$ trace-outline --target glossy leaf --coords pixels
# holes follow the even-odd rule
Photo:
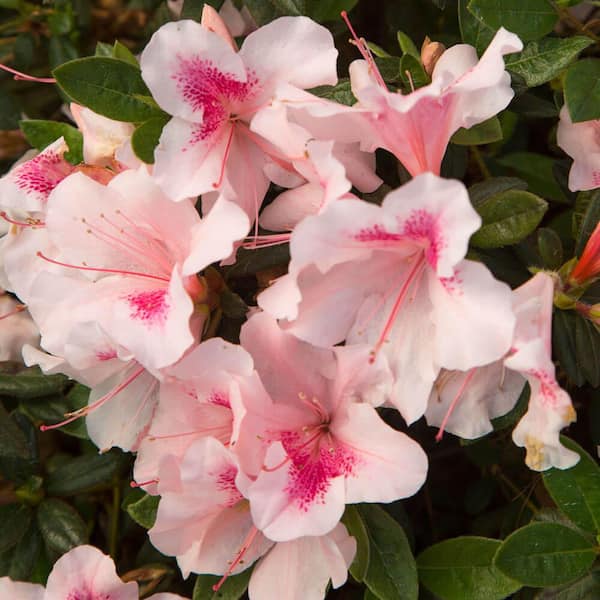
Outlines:
[[[61,500],[53,498],[49,498],[42,501],[38,508],[37,515],[37,523],[46,547],[51,551],[62,554],[74,547],[87,543],[88,539],[87,527],[79,514],[72,506]]]
[[[577,36],[569,38],[545,38],[537,42],[531,42],[527,44],[522,52],[507,57],[505,63],[508,70],[521,76],[529,87],[539,86],[557,77],[577,56],[581,51],[593,43],[590,38],[582,36]]]
[[[357,507],[368,531],[370,543],[370,557],[369,566],[364,581],[368,588],[381,600],[396,600],[400,598],[407,600],[416,600],[418,596],[418,578],[415,560],[410,549],[405,533],[398,523],[380,507],[375,504],[362,504]]]
[[[25,533],[29,528],[32,516],[32,512],[31,508],[22,504],[12,503],[10,504],[0,505],[0,531],[3,533],[0,536],[0,553],[16,546]]]
[[[244,594],[248,586],[252,571],[252,567],[236,575],[228,577],[217,593],[213,590],[213,586],[217,584],[221,578],[220,576],[208,575],[199,575],[196,579],[192,596],[192,600],[239,600]]]
[[[521,584],[506,576],[494,566],[493,561],[495,553],[501,545],[501,541],[482,537],[467,536],[446,540],[427,548],[417,559],[420,581],[432,592],[444,600],[501,600],[521,587]]]
[[[568,69],[564,82],[564,89],[565,99],[571,117],[574,123],[596,119],[600,119],[600,59],[585,59],[577,62]]]
[[[555,11],[547,0],[470,0],[468,8],[471,13],[492,29],[497,31],[501,26],[518,35],[521,39],[528,40],[538,39],[551,32],[558,18]]]
[[[600,468],[596,460],[571,439],[562,436],[561,441],[567,447],[580,455],[580,461],[573,467],[567,470],[551,469],[543,474],[544,485],[561,511],[566,515],[579,527],[585,531],[600,533]]]
[[[527,586],[534,587],[554,586],[567,583],[576,579],[588,571],[596,558],[593,543],[572,528],[556,523],[534,523],[517,530],[504,541],[496,554],[494,563],[503,573]]]
[[[78,164],[83,162],[83,136],[76,128],[66,123],[42,120],[26,120],[19,123],[20,127],[28,142],[35,148],[41,151],[62,136],[67,144],[69,151],[65,153],[65,159],[72,164]]]
[[[150,164],[154,164],[154,151],[159,142],[160,136],[164,127],[169,120],[169,116],[159,116],[146,121],[136,128],[131,138],[131,145],[137,157],[145,163]]]
[[[141,499],[127,505],[126,509],[131,518],[137,523],[146,529],[150,529],[154,524],[160,499],[158,496],[153,496],[146,494]]]
[[[482,218],[482,227],[471,237],[471,244],[476,247],[487,248],[492,248],[515,244],[529,235],[539,224],[547,209],[547,203],[537,196],[529,192],[512,189],[492,196],[477,205],[476,209]]]
[[[370,560],[370,545],[368,532],[364,522],[356,506],[354,505],[347,505],[343,516],[342,521],[347,528],[350,535],[354,537],[357,543],[357,550],[356,555],[349,569],[350,572],[354,579],[360,582],[364,580],[367,574]]]
[[[59,87],[73,100],[108,118],[126,122],[142,122],[154,117],[164,114],[155,104],[148,89],[142,79],[140,69],[120,59],[96,56],[71,61],[60,66],[53,71]]]
[[[468,129],[461,128],[451,137],[451,142],[460,145],[481,145],[496,142],[503,139],[502,129],[498,117],[493,117]]]
[[[44,375],[38,367],[25,368],[17,365],[17,371],[13,373],[12,369],[3,369],[9,365],[5,363],[0,371],[0,395],[6,396],[22,400],[27,400],[59,393],[63,390],[68,379],[62,375]]]

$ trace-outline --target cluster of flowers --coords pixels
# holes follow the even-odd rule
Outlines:
[[[535,470],[571,467],[579,457],[559,442],[559,431],[576,418],[569,396],[556,382],[550,341],[554,283],[553,275],[538,273],[514,292],[479,263],[466,259],[469,238],[482,224],[462,182],[439,178],[442,159],[452,134],[492,117],[507,106],[513,95],[502,56],[523,48],[517,37],[501,28],[480,60],[470,45],[451,46],[430,64],[431,84],[405,95],[387,89],[364,42],[354,37],[363,58],[350,65],[350,82],[358,103],[351,107],[315,96],[306,90],[336,83],[336,51],[329,31],[305,17],[284,17],[249,34],[239,50],[219,15],[206,9],[202,24],[184,20],[164,25],[141,54],[141,73],[158,105],[173,117],[164,128],[152,167],[139,162],[131,150],[132,125],[112,121],[74,104],[70,110],[83,136],[85,164],[74,166],[65,160],[66,142],[59,138],[38,155],[18,165],[0,181],[0,205],[11,228],[1,241],[2,285],[25,303],[41,335],[40,347],[26,345],[22,354],[27,364],[39,364],[46,373],[63,372],[92,388],[88,407],[69,415],[68,421],[85,416],[90,437],[103,452],[114,445],[137,453],[133,478],[147,493],[160,495],[157,519],[148,536],[159,551],[176,557],[182,573],[237,574],[257,561],[248,588],[251,600],[268,600],[285,572],[290,598],[323,599],[328,582],[343,584],[357,544],[340,521],[346,503],[389,502],[415,494],[426,480],[427,457],[417,442],[386,424],[375,409],[394,406],[409,424],[425,415],[428,423],[468,439],[492,431],[491,419],[511,411],[527,382],[531,390],[528,410],[513,432],[514,443],[527,449],[526,463]],[[206,335],[211,289],[201,271],[214,262],[234,263],[237,247],[260,247],[290,242],[290,270],[258,295],[258,306],[242,327],[240,346]],[[381,147],[394,154],[414,178],[387,195],[380,206],[358,198],[350,191],[371,192],[379,186],[372,152]],[[287,189],[261,210],[270,182]],[[37,587],[31,598],[52,598],[53,575],[45,595]],[[195,207],[196,196],[202,195],[202,218]],[[258,236],[258,225],[277,234]]]

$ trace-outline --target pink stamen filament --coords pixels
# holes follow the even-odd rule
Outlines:
[[[415,261],[415,262],[404,283],[400,291],[380,336],[372,351],[369,360],[371,364],[375,362],[376,356],[383,345],[386,341],[388,335],[403,304],[412,283],[417,280],[422,272],[425,265],[425,258],[421,254]]]
[[[234,126],[232,123],[230,126],[230,130],[226,145],[224,154],[220,170],[219,176],[217,182],[213,182],[213,188],[218,189],[221,185],[223,181],[227,162],[229,155],[232,143],[234,131]]]
[[[51,425],[41,425],[39,429],[43,432],[50,430],[59,428],[89,414],[94,410],[98,408],[106,402],[112,399],[124,389],[146,370],[142,367],[141,367],[116,387],[105,395],[90,405],[87,406],[70,413],[66,413],[67,420]]]
[[[151,479],[143,482],[139,482],[131,481],[129,485],[130,485],[131,488],[140,488],[149,485],[154,484],[158,484],[160,479],[156,478],[155,479]]]
[[[321,424],[313,428],[317,430],[308,440],[306,440],[300,445],[293,448],[294,452],[296,452],[303,449],[311,444],[323,434],[323,426],[328,424]],[[286,464],[293,458],[288,454],[281,462],[276,465],[272,467],[268,467],[264,465],[260,469],[266,472],[272,472],[278,470]],[[310,431],[310,429],[307,429],[306,432]]]
[[[22,305],[17,305],[13,310],[1,316],[0,315],[0,320],[2,320],[8,318],[21,312],[26,309],[26,305],[20,304]]]
[[[476,371],[476,368],[472,368],[467,374],[458,390],[453,399],[446,413],[440,426],[438,433],[436,435],[436,441],[439,442],[442,438],[449,419],[457,404],[459,400],[462,396],[466,388],[471,381]]]
[[[0,69],[1,69],[14,75],[14,79],[17,80],[29,81],[41,83],[47,83],[52,84],[56,83],[56,79],[52,78],[42,78],[31,76],[11,68],[5,65],[0,63]]]
[[[247,238],[241,245],[243,248],[248,249],[265,248],[283,244],[289,242],[291,238],[291,233],[284,233],[282,234],[267,235],[263,236],[257,235]]]
[[[235,558],[227,570],[218,583],[212,586],[213,592],[218,592],[226,580],[241,561],[254,540],[259,531],[256,527],[253,526],[243,543]]]
[[[221,431],[228,431],[230,428],[230,426],[225,425],[217,427],[208,428],[192,431],[181,433],[170,434],[160,435],[152,435],[148,436],[148,440],[152,441],[168,439],[176,438],[194,435],[206,435]]]
[[[21,227],[44,227],[45,223],[37,219],[32,218],[25,221],[18,221],[13,219],[8,216],[6,212],[2,211],[0,215],[4,220],[14,225]]]
[[[121,270],[117,269],[100,268],[85,266],[79,266],[59,261],[45,256],[42,252],[38,251],[36,255],[46,261],[59,266],[78,270],[126,275],[142,277],[168,283],[169,279],[159,276],[138,272]]]
[[[368,47],[363,38],[359,38],[350,22],[346,11],[342,11],[340,14],[347,26],[353,38],[353,43],[358,49],[360,53],[369,65],[379,85],[387,90],[387,87],[373,57]]]

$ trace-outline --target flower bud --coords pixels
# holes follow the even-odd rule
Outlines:
[[[437,62],[446,49],[446,48],[441,42],[432,42],[427,35],[422,45],[421,52],[421,59],[424,69],[430,77]]]

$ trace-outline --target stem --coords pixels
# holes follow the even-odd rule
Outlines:
[[[531,510],[533,514],[537,514],[539,510],[537,506],[528,498],[524,496],[522,491],[509,479],[504,475],[500,469],[497,465],[492,468],[492,474],[499,478],[512,492],[516,494],[514,500],[522,496],[524,504]]]
[[[600,38],[592,32],[587,29],[578,19],[573,16],[567,8],[559,7],[553,2],[551,2],[552,7],[559,17],[561,21],[582,35],[586,36],[598,43],[600,42]]]
[[[117,557],[117,543],[118,539],[121,492],[120,483],[118,480],[113,487],[113,500],[111,512],[111,516],[109,536],[109,554],[116,563]]]
[[[479,149],[475,146],[470,146],[471,153],[484,179],[488,179],[492,176],[487,166]]]

